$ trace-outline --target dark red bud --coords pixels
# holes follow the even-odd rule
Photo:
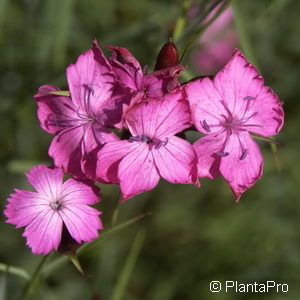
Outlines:
[[[154,70],[156,71],[157,70],[164,69],[169,67],[176,66],[179,64],[179,54],[177,49],[174,43],[171,40],[164,44],[164,45],[161,49],[157,57],[157,58]]]

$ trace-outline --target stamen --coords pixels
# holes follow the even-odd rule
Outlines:
[[[92,86],[87,84],[83,84],[83,86],[88,92],[90,94],[94,95],[95,92]]]
[[[90,109],[90,99],[91,95],[94,95],[94,90],[92,86],[87,84],[83,84],[84,89],[85,87],[84,102],[84,106],[85,106],[84,108],[87,113],[90,114],[89,107]]]
[[[135,142],[133,141],[140,142],[145,142],[149,144],[152,143],[152,140],[146,136],[144,135],[140,135],[142,136],[131,136],[129,139],[130,142]]]
[[[205,119],[202,123],[200,120],[200,123],[204,130],[209,133],[210,132],[211,132],[210,128],[207,123]]]
[[[215,153],[217,156],[224,157],[228,156],[230,154],[227,152],[221,152],[223,151]]]
[[[255,97],[249,96],[247,96],[242,99],[244,100],[255,100]]]
[[[133,137],[135,136],[131,136],[129,139],[130,142],[139,141],[141,141],[141,138],[138,136]]]
[[[58,211],[61,207],[61,203],[60,205],[59,201],[55,201],[57,202],[52,202],[51,201],[50,206],[53,210]]]
[[[240,160],[244,160],[246,157],[248,153],[248,149],[243,149],[241,156],[239,158]]]
[[[165,141],[160,141],[155,147],[155,149],[158,149],[162,147],[162,146],[166,146],[168,143],[168,137],[166,137]]]
[[[148,143],[152,142],[151,141],[151,139],[144,135],[141,136],[141,141]]]

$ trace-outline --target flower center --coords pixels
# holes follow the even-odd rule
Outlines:
[[[63,206],[62,205],[59,201],[59,200],[54,201],[56,202],[51,202],[50,205],[51,208],[56,211],[61,210],[59,209]]]
[[[132,142],[145,142],[149,145],[152,146],[152,145],[157,149],[161,148],[162,146],[166,146],[168,143],[168,137],[165,138],[165,140],[161,140],[156,138],[150,138],[145,135],[140,135],[138,136],[133,136],[129,138],[129,141]]]

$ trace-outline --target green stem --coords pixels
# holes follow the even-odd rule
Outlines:
[[[243,12],[241,8],[241,1],[239,0],[233,0],[232,5],[234,13],[234,17],[237,30],[239,35],[240,41],[241,46],[245,54],[252,64],[254,64],[259,71],[259,66],[255,56],[254,52],[250,38],[247,27],[245,23],[245,18],[243,14]],[[271,144],[270,146],[277,171],[280,172],[281,170],[281,165],[280,160],[278,154],[278,148],[276,144]]]
[[[243,51],[247,57],[251,62],[251,63],[255,65],[258,70],[259,68],[258,63],[255,56],[253,48],[251,43],[250,38],[248,31],[248,29],[244,21],[245,20],[241,7],[241,1],[239,0],[232,0],[231,4],[234,12],[234,17],[236,28],[238,32],[239,37],[241,46]]]
[[[27,281],[31,280],[30,279],[30,277],[28,273],[24,270],[20,268],[13,266],[1,263],[0,264],[0,271],[6,272],[10,274],[16,275],[20,277],[21,277]]]
[[[124,297],[124,292],[129,280],[136,262],[137,258],[142,246],[145,237],[145,233],[144,230],[140,230],[137,234],[134,241],[129,253],[122,271],[118,280],[112,296],[110,300],[118,300],[126,298]]]
[[[96,246],[104,240],[112,236],[120,231],[125,228],[138,221],[148,215],[150,215],[150,213],[146,213],[141,215],[140,215],[131,219],[112,228],[102,233],[100,237],[92,242],[90,243],[86,243],[79,249],[77,253],[78,255],[79,256],[85,253]],[[68,262],[69,258],[65,256],[61,256],[47,264],[44,269],[43,274],[46,277],[50,275],[53,271],[60,267],[67,262]]]
[[[34,290],[37,285],[39,279],[41,274],[42,269],[46,261],[49,256],[49,254],[44,256],[43,256],[42,260],[41,260],[31,277],[30,281],[25,285],[22,295],[21,299],[26,299]]]
[[[198,17],[194,19],[192,23],[188,26],[186,28],[179,38],[178,37],[175,41],[176,45],[180,45],[184,42],[186,43],[190,43],[191,41],[191,35],[193,40],[195,38],[194,33],[194,32],[198,30],[200,25],[211,12],[212,11],[219,5],[223,2],[227,4],[228,0],[217,0],[219,1],[215,1],[204,10],[203,13],[201,12]]]

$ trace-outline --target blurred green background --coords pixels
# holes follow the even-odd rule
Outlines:
[[[152,213],[106,239],[79,258],[87,276],[83,277],[68,261],[56,268],[42,281],[30,299],[130,299],[162,300],[177,299],[300,299],[300,201],[299,197],[300,175],[299,153],[300,77],[300,2],[295,0],[236,0],[234,4],[235,21],[231,27],[239,36],[240,45],[251,61],[257,63],[266,81],[284,102],[286,120],[284,128],[276,138],[286,145],[278,149],[281,171],[276,166],[270,145],[260,142],[265,161],[264,176],[257,184],[245,193],[239,204],[235,203],[230,190],[222,179],[214,180],[202,179],[203,186],[199,189],[186,185],[174,185],[161,181],[158,187],[117,206],[119,194],[117,186],[103,186],[100,208],[103,212],[102,217],[107,231],[112,225],[113,213],[115,225],[147,212]],[[40,129],[36,115],[36,105],[32,97],[40,85],[48,83],[66,89],[65,68],[76,60],[78,55],[89,48],[94,37],[103,45],[112,44],[128,48],[142,63],[152,69],[159,49],[176,28],[181,34],[213,1],[151,0],[112,0],[108,1],[84,0],[0,0],[0,154],[1,210],[5,205],[6,199],[14,187],[29,189],[24,174],[31,166],[42,162],[51,163],[47,155],[47,150],[52,137]],[[17,266],[32,274],[42,257],[32,255],[21,235],[23,230],[4,223],[5,219],[2,212],[1,216],[0,251],[0,263]],[[209,286],[210,280],[236,280],[241,283],[264,282],[271,280],[289,285],[289,293],[210,293]],[[3,264],[0,276],[0,299],[17,299],[26,281],[21,277],[3,272]],[[183,80],[202,73],[193,58],[202,48],[195,43],[186,52],[183,62],[190,67],[183,76]],[[187,41],[179,39],[179,47],[182,53]],[[186,27],[180,32],[180,26],[186,22]],[[185,9],[190,5],[192,13]]]

